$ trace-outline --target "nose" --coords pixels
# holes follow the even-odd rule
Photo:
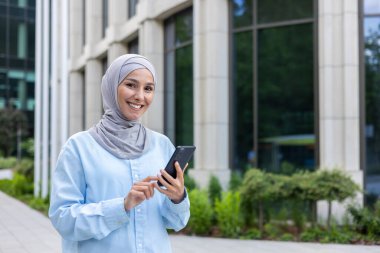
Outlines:
[[[141,89],[137,89],[134,97],[136,100],[143,100],[144,94],[144,92],[143,88],[139,88]]]

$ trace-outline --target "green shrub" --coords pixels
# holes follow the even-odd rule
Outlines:
[[[33,194],[33,183],[29,182],[25,176],[17,173],[15,173],[12,180],[11,181],[11,185],[10,194],[17,197],[18,196],[24,195]]]
[[[216,200],[220,200],[221,198],[222,192],[222,188],[218,178],[216,176],[212,175],[210,178],[208,188],[209,199],[213,207]]]
[[[18,163],[15,167],[15,171],[16,173],[24,175],[28,180],[28,181],[32,182],[34,177],[34,160],[27,158],[23,158],[20,163]]]
[[[242,237],[241,235],[241,239],[260,239],[262,238],[262,234],[261,233],[258,229],[254,228],[249,229]]]
[[[7,157],[9,158],[0,157],[0,169],[11,168],[13,168],[17,163],[17,159],[14,157]]]
[[[363,208],[359,208],[351,205],[348,207],[348,211],[352,217],[356,227],[356,229],[362,233],[374,238],[379,237],[380,235],[380,216],[376,215],[378,211],[376,209],[372,211],[369,209],[365,207]]]
[[[282,241],[292,241],[294,240],[294,236],[292,234],[288,233],[283,233],[285,234],[281,235],[279,239]]]
[[[276,225],[272,223],[268,223],[266,224],[265,224],[264,228],[265,232],[268,236],[269,238],[274,239],[278,238],[281,234],[282,233],[280,228]]]
[[[211,205],[208,198],[207,192],[198,190],[199,189],[194,189],[189,193],[190,203],[191,201],[190,210],[191,214],[190,219],[188,225],[192,232],[202,235],[208,234],[210,230],[211,226],[211,221],[213,213]]]
[[[10,194],[11,187],[12,183],[12,180],[6,179],[1,179],[0,182],[0,191],[3,191],[5,193]]]
[[[318,241],[320,240],[320,238],[324,237],[325,233],[326,232],[322,230],[317,226],[305,230],[305,231],[300,234],[300,240],[305,242],[309,242]]]
[[[188,192],[190,192],[192,190],[197,188],[197,185],[195,179],[191,177],[188,173],[185,173],[184,180],[185,186]]]
[[[231,174],[230,180],[229,183],[229,190],[232,191],[238,191],[242,184],[242,178],[239,172],[233,171]]]
[[[222,235],[228,237],[236,237],[240,232],[241,227],[240,206],[240,192],[225,192],[221,200],[216,199],[215,206],[215,211],[216,215],[217,223]]]

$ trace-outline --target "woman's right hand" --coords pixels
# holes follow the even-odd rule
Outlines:
[[[127,212],[145,200],[152,198],[154,194],[154,185],[158,178],[154,176],[149,176],[141,181],[134,184],[131,189],[127,196],[124,199],[124,207]]]

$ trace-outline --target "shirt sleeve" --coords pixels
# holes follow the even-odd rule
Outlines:
[[[176,204],[172,202],[169,198],[165,196],[165,199],[163,205],[163,217],[166,228],[173,229],[176,231],[178,231],[184,228],[187,224],[190,217],[190,202],[185,188],[185,197],[180,203]]]
[[[86,184],[82,165],[74,147],[66,144],[58,159],[56,168],[54,172],[49,212],[49,216],[53,225],[65,240],[78,241],[94,238],[101,239],[108,235],[112,231],[117,229],[129,222],[129,212],[124,211],[124,198],[118,198],[102,201],[98,203],[85,203]]]

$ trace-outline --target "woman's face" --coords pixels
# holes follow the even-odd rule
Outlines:
[[[117,91],[117,97],[120,110],[124,116],[129,120],[136,120],[140,118],[145,112],[147,110],[153,99],[155,86],[153,77],[151,73],[148,69],[136,69],[129,74],[119,85]]]

